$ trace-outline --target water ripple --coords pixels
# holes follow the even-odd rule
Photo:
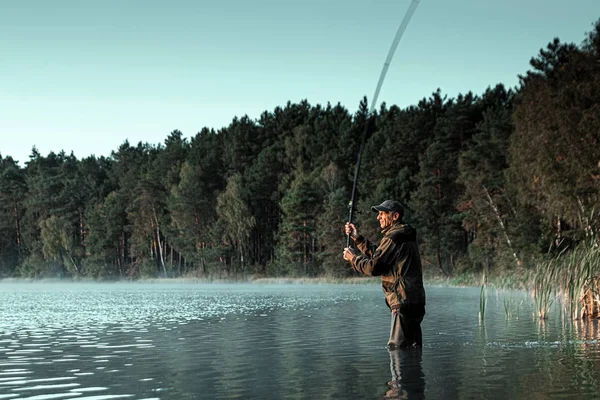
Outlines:
[[[539,393],[541,397],[559,397],[569,393],[581,398],[588,397],[600,384],[597,326],[578,326],[577,331],[567,329],[551,317],[543,326],[530,318],[505,321],[502,301],[490,300],[484,322],[478,320],[478,292],[467,289],[428,291],[430,303],[423,326],[425,345],[422,351],[422,362],[392,357],[385,348],[389,326],[389,312],[383,303],[379,287],[218,285],[83,285],[59,285],[3,286],[0,294],[0,350],[0,398],[53,398],[108,399],[114,398],[177,399],[204,395],[208,398],[381,398],[381,388],[395,376],[406,380],[393,386],[399,390],[405,384],[425,385],[428,398],[526,398],[528,393]],[[393,365],[410,366],[414,371],[390,371]]]

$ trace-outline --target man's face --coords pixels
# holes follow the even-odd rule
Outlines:
[[[399,214],[395,212],[393,212],[379,211],[378,214],[377,219],[379,222],[382,229],[384,229],[392,225],[395,220]]]

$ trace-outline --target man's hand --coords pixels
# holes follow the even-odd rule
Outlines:
[[[345,248],[344,250],[343,257],[346,261],[351,262],[353,258],[356,254],[355,250],[351,248]]]
[[[358,234],[357,229],[353,223],[349,222],[348,221],[345,225],[345,233],[351,237],[354,238],[358,237]]]

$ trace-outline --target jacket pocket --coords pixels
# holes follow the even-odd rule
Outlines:
[[[406,297],[407,299],[406,293],[405,282],[403,278],[399,277],[396,282],[395,284],[394,291],[398,299],[399,304],[401,304],[401,305],[406,302]]]

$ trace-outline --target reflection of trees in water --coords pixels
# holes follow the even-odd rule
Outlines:
[[[405,349],[389,350],[390,360],[390,367],[392,379],[388,383],[388,389],[383,399],[425,399],[425,376],[422,367],[422,351],[419,347],[410,349]]]

